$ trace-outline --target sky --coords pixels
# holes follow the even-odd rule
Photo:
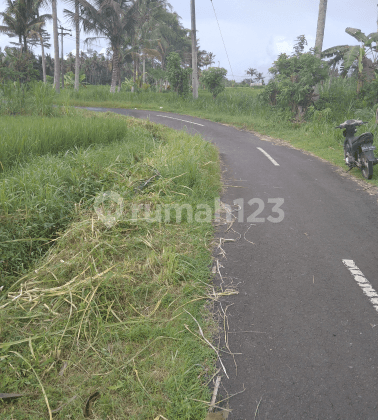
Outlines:
[[[201,49],[215,54],[215,66],[222,66],[228,71],[227,78],[240,81],[247,77],[246,70],[251,67],[256,69],[269,79],[268,70],[281,52],[291,53],[296,39],[299,35],[305,35],[309,46],[314,48],[319,6],[319,0],[195,0],[197,35]],[[336,45],[357,45],[357,41],[345,32],[346,27],[358,28],[367,35],[377,31],[377,17],[378,13],[377,0],[328,0],[323,50]],[[184,27],[190,29],[191,25],[190,12],[190,0],[167,0],[180,17]],[[71,36],[64,37],[64,55],[75,49],[74,29]],[[65,29],[69,27],[64,19],[62,11],[68,5],[58,0],[58,15]],[[98,40],[91,48],[100,52],[107,44],[105,40]],[[6,35],[0,35],[0,45],[3,49],[11,40]],[[4,10],[6,1],[0,0],[0,11]],[[80,45],[83,50],[87,49],[84,45]],[[53,48],[49,51],[53,56]]]

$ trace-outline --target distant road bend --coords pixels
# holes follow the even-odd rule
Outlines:
[[[377,256],[378,246],[377,196],[370,195],[353,180],[342,176],[329,164],[295,149],[261,140],[250,133],[198,118],[152,111],[88,108],[97,111],[110,111],[163,124],[178,130],[184,129],[214,143],[219,150],[224,166],[227,187],[222,197],[224,203],[232,205],[234,201],[239,207],[233,229],[217,235],[240,240],[224,243],[226,258],[222,259],[222,278],[237,287],[239,295],[227,297],[221,305],[227,309],[229,328],[228,340],[231,351],[242,354],[235,356],[237,370],[231,355],[226,354],[222,359],[230,379],[223,376],[219,393],[224,396],[238,394],[229,399],[231,413],[228,420],[268,419],[273,420],[348,419],[378,420],[378,271]]]

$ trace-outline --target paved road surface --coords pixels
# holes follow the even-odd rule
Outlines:
[[[240,218],[227,233],[218,232],[220,237],[241,238],[235,242],[226,242],[223,247],[226,253],[221,272],[225,282],[236,284],[240,295],[227,297],[222,303],[223,310],[228,304],[229,346],[233,352],[243,354],[235,356],[237,371],[232,357],[226,353],[223,359],[230,380],[223,377],[220,392],[224,395],[245,391],[231,398],[229,420],[259,419],[280,420],[309,419],[378,420],[378,294],[378,219],[377,196],[370,195],[354,181],[339,174],[333,166],[295,149],[261,140],[250,133],[197,118],[160,112],[114,109],[117,113],[150,120],[193,133],[198,133],[218,147],[224,164],[226,182],[229,186],[222,197],[224,203],[233,204],[234,199],[245,210],[233,213]]]

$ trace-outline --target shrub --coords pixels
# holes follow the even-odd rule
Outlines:
[[[212,94],[214,99],[221,93],[225,90],[225,77],[227,73],[226,69],[218,67],[212,67],[202,72],[201,81],[205,86]]]
[[[192,68],[187,68],[185,69],[181,67],[181,61],[180,56],[176,53],[171,53],[167,59],[167,74],[169,83],[173,90],[177,92],[180,96],[184,96],[188,95],[190,90],[189,86],[190,76],[192,72]]]
[[[291,113],[297,113],[302,115],[313,102],[314,88],[318,83],[326,79],[328,75],[328,64],[313,54],[313,50],[303,54],[304,43],[305,39],[304,36],[300,36],[297,43],[294,48],[295,52],[292,56],[282,53],[274,63],[273,67],[269,69],[269,72],[274,75],[273,79],[268,83],[261,97],[264,102],[274,106],[276,105],[282,108],[290,109]]]

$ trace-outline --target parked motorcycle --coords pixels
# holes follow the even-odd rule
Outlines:
[[[374,151],[376,148],[373,144],[374,135],[370,132],[364,133],[357,137],[354,137],[358,127],[367,123],[360,120],[351,119],[344,122],[335,128],[344,129],[343,134],[345,138],[344,145],[344,155],[346,164],[351,169],[358,166],[361,170],[363,176],[367,179],[371,179],[373,175],[373,165],[378,164],[378,160],[374,155]]]

